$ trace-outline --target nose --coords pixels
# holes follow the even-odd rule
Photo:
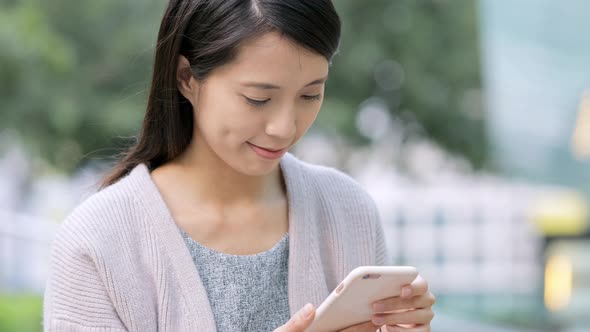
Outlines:
[[[265,131],[267,135],[286,140],[292,139],[296,133],[296,109],[293,107],[283,107],[272,115],[267,123]]]

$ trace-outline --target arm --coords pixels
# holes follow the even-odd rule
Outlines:
[[[55,331],[92,332],[122,332],[127,330],[120,320],[98,271],[98,267],[92,257],[96,257],[92,246],[84,243],[83,239],[87,238],[84,230],[78,230],[67,221],[60,228],[52,245],[49,268],[49,275],[46,285],[43,308],[44,312],[43,324],[45,332]]]

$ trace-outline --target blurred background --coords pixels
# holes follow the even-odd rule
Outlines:
[[[328,82],[325,102],[316,123],[292,152],[303,160],[339,168],[356,178],[378,202],[393,264],[417,265],[438,298],[432,331],[590,331],[590,243],[588,202],[590,186],[590,0],[336,0],[344,25],[340,54],[335,57]],[[127,0],[78,1],[68,0],[0,0],[0,331],[40,331],[43,294],[49,246],[57,227],[73,208],[96,190],[97,182],[119,152],[132,142],[141,122],[146,103],[154,46],[165,1]]]

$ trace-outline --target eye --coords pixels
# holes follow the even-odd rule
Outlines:
[[[252,105],[258,107],[264,106],[269,100],[270,102],[270,98],[264,99],[265,100],[254,99],[247,97],[244,96],[247,102]]]
[[[301,97],[306,101],[315,101],[320,100],[322,96],[321,94],[316,94],[318,95],[302,95]]]

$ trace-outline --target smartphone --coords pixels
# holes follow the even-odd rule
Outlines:
[[[411,266],[363,266],[353,269],[317,309],[314,321],[306,331],[311,332],[334,332],[358,324],[370,321],[373,314],[372,303],[376,301],[400,295],[401,289],[404,285],[411,284],[418,275],[416,268]]]

